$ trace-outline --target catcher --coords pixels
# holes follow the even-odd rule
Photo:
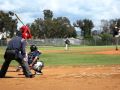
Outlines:
[[[43,69],[44,65],[43,61],[37,61],[39,60],[39,56],[42,54],[39,50],[38,52],[38,49],[36,45],[31,45],[30,48],[30,52],[28,54],[28,60],[27,61],[30,67],[30,68],[34,70],[36,75],[40,75],[44,73],[42,73],[42,67]],[[18,67],[16,71],[19,71],[21,67]]]

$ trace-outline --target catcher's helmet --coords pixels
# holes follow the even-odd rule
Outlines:
[[[38,50],[37,49],[37,46],[35,45],[31,45],[30,48],[31,52],[34,51]]]

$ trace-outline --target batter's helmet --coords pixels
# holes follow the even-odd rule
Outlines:
[[[25,25],[23,25],[20,29],[20,30],[22,34],[22,38],[27,39],[33,38],[32,37],[32,35],[31,35],[29,27]]]

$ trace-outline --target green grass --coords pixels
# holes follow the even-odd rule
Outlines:
[[[72,54],[73,55],[69,54],[46,54],[44,55],[43,55],[41,59],[43,59],[46,65],[105,65],[116,64],[120,64],[120,55],[82,55],[76,54],[78,55]]]
[[[98,54],[100,55],[90,54],[82,54],[80,53],[87,52],[93,52],[100,51],[109,50],[113,49],[114,51],[114,46],[81,46],[79,47],[70,47],[70,50],[69,51],[65,51],[64,48],[65,47],[39,47],[40,50],[44,52],[46,50],[61,50],[64,52],[58,52],[54,53],[56,52],[43,53],[40,57],[40,59],[44,61],[46,66],[61,66],[76,65],[107,65],[120,64],[120,55],[106,55]],[[3,63],[4,59],[3,60],[3,56],[5,49],[5,47],[0,47],[0,66]],[[14,61],[12,61],[11,65],[16,65],[18,64]],[[29,51],[29,48],[26,49]]]

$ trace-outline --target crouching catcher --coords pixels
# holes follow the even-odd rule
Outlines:
[[[30,48],[30,52],[28,54],[28,61],[27,59],[28,64],[32,70],[33,69],[35,71],[35,75],[39,75],[43,74],[42,71],[42,70],[44,66],[44,62],[42,61],[38,61],[41,54],[43,54],[39,51],[38,50],[38,49],[36,45],[31,45]],[[20,69],[20,68],[21,67],[17,68],[17,71],[21,70]]]

